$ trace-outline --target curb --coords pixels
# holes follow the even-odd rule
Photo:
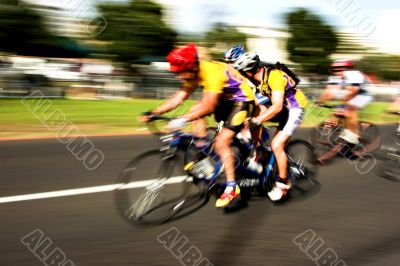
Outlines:
[[[139,136],[143,135],[143,136],[147,135],[151,135],[151,132],[141,132],[139,133],[106,133],[92,134],[88,134],[72,135],[63,137],[49,136],[36,136],[22,137],[24,136],[18,137],[0,137],[0,142],[13,141],[36,140],[57,139],[62,139],[78,137],[85,137],[89,138],[96,137],[103,137],[124,136]]]

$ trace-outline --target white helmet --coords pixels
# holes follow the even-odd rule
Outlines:
[[[249,71],[258,67],[260,62],[259,56],[254,52],[252,53],[245,53],[238,58],[233,65],[233,67],[237,70],[245,72]]]

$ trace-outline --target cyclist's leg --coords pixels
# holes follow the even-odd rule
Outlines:
[[[287,156],[284,150],[284,148],[290,137],[290,136],[284,133],[282,132],[284,131],[277,130],[272,140],[271,144],[271,148],[273,152],[277,162],[278,170],[279,177],[285,181],[287,180]]]
[[[203,118],[194,120],[192,123],[192,127],[194,135],[198,137],[206,137],[207,127],[207,122],[205,117]],[[197,102],[190,108],[190,111],[192,111],[196,109],[198,105],[201,105],[201,103]]]
[[[193,131],[195,136],[203,138],[206,137],[207,133],[207,123],[206,118],[202,118],[193,121],[192,124]]]
[[[215,140],[215,149],[216,151],[223,163],[227,182],[231,182],[235,181],[235,166],[234,157],[230,147],[233,138],[236,134],[237,133],[227,128],[223,128],[218,134]]]
[[[358,113],[359,109],[355,106],[351,104],[347,104],[346,107],[344,114],[345,116],[345,125],[344,123],[345,128],[352,132],[358,136],[359,136],[359,117]]]
[[[237,133],[227,128],[223,128],[218,134],[215,141],[215,149],[217,153],[222,161],[224,168],[226,179],[226,187],[224,192],[221,196],[216,202],[216,208],[225,207],[229,205],[232,201],[240,195],[240,190],[236,183],[235,178],[235,159],[232,151],[230,147],[232,140]]]
[[[224,168],[227,181],[227,185],[225,190],[222,196],[218,199],[216,203],[216,207],[224,207],[228,205],[232,200],[240,195],[240,190],[235,181],[235,165],[234,156],[232,151],[230,145],[235,135],[243,128],[245,120],[251,115],[254,107],[253,103],[235,103],[234,107],[231,111],[230,115],[225,120],[224,127],[218,134],[216,138],[215,144],[215,148],[217,153],[220,157],[224,165]]]
[[[288,119],[289,112],[287,108],[283,108],[281,112],[279,112],[276,116],[271,119],[270,118],[270,122],[278,122],[279,124],[278,129],[281,130],[283,129]],[[263,144],[262,141],[262,129],[263,128],[259,127],[252,130],[252,136],[254,139],[257,146],[261,146]],[[266,112],[269,107],[269,106],[262,105],[258,105],[254,114],[255,117],[262,113]]]
[[[273,138],[271,143],[271,147],[277,162],[278,168],[278,172],[279,176],[278,180],[275,184],[273,189],[268,193],[269,197],[274,201],[280,200],[287,192],[290,188],[289,182],[287,178],[287,163],[288,159],[284,148],[289,139],[294,133],[297,128],[300,124],[303,118],[304,114],[304,109],[299,108],[289,110],[289,115],[285,124],[282,130],[282,123],[280,123],[276,133]]]
[[[252,142],[258,145],[260,138],[260,134],[256,134],[249,128],[248,123],[244,123],[243,127],[241,131],[238,135],[239,138],[243,138],[247,143]],[[252,111],[250,115],[249,113],[248,118],[258,115],[261,111],[260,107],[265,109],[266,108],[262,104],[256,101],[253,106],[251,111]],[[258,132],[260,133],[262,131]]]
[[[347,141],[354,144],[358,144],[359,140],[358,140],[360,135],[359,128],[359,110],[363,108],[370,103],[373,99],[373,97],[369,95],[357,95],[346,103],[345,120],[345,129],[346,129],[343,133],[341,137]]]
[[[390,105],[388,109],[389,112],[395,114],[400,114],[400,94],[399,97],[398,95]]]
[[[271,144],[271,148],[277,160],[279,177],[284,180],[288,179],[287,178],[287,156],[284,150],[284,148],[289,139],[294,133],[297,128],[300,124],[303,118],[304,114],[304,110],[300,108],[294,108],[288,110],[288,115],[283,115],[276,132],[272,140]]]

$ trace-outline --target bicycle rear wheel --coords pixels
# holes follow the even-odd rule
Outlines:
[[[191,182],[191,178],[184,173],[182,161],[178,153],[169,157],[163,152],[159,150],[151,150],[136,157],[123,169],[118,178],[118,183],[120,186],[115,192],[116,202],[119,213],[130,223],[139,225],[154,224],[160,224],[170,220],[186,207],[195,199],[202,197],[202,191]]]
[[[390,143],[386,143],[386,144],[381,146],[379,152],[376,157],[379,159],[377,167],[375,169],[375,173],[380,176],[384,177],[393,181],[400,181],[400,144],[397,139],[399,132],[395,131],[393,134],[393,139],[390,140]]]
[[[376,170],[376,173],[381,176],[390,180],[395,181],[400,181],[400,154],[396,156],[391,155],[393,156],[388,155],[383,161],[380,161]]]
[[[377,127],[373,124],[366,122],[360,122],[360,139],[359,137],[360,144],[354,149],[353,154],[357,155],[362,157],[362,155],[368,152],[372,152],[376,151],[380,148],[381,144],[381,139],[379,131]]]
[[[360,142],[363,143],[367,144],[373,142],[375,139],[379,137],[379,131],[377,127],[373,124],[366,122],[361,121],[360,124]]]
[[[288,158],[288,177],[291,181],[294,189],[304,193],[319,184],[316,180],[317,172],[317,166],[316,161],[312,145],[306,141],[302,140],[294,140],[290,141],[286,147],[286,151]]]

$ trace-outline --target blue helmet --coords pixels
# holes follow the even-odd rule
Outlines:
[[[246,52],[245,48],[244,47],[240,45],[236,45],[227,50],[224,55],[224,61],[227,62],[235,62],[240,56]]]

